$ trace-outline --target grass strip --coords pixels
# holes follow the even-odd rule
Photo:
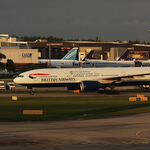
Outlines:
[[[12,101],[11,98],[0,98],[0,121],[47,121],[60,120],[81,119],[88,119],[99,118],[117,116],[129,115],[134,114],[150,112],[150,103],[149,101],[145,102],[139,102],[141,101],[133,102],[129,102],[129,97],[115,96],[111,97],[107,96],[102,96],[100,97],[47,97],[42,97],[24,98],[20,98],[19,97],[17,101]],[[23,110],[43,110],[43,115],[23,115]]]

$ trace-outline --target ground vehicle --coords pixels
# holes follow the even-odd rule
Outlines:
[[[140,85],[140,88],[143,89],[149,89],[150,87],[150,85]]]
[[[0,81],[0,90],[5,90],[5,86],[4,81]]]
[[[14,90],[15,89],[15,85],[14,82],[7,82],[6,85],[6,90]]]

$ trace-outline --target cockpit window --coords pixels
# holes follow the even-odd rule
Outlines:
[[[18,77],[25,77],[22,75],[18,75]]]

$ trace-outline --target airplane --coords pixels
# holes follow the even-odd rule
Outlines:
[[[125,51],[121,57],[116,61],[101,60],[95,59],[90,60],[92,59],[85,59],[85,61],[83,61],[81,67],[84,67],[85,65],[89,67],[91,66],[94,67],[132,67],[130,66],[135,67],[137,67],[142,65],[142,62],[136,61],[123,61],[127,59],[127,56],[129,52],[129,50],[128,50],[126,51]]]
[[[148,60],[143,60],[135,61],[135,65],[138,66],[150,66],[150,59]],[[124,60],[128,60],[127,56],[128,56],[129,51],[128,48],[126,52],[125,50],[125,53],[117,60],[119,61]]]
[[[144,66],[150,66],[150,59],[148,60],[141,61],[143,67]]]
[[[77,53],[78,49],[79,48],[75,47],[73,48],[61,59],[40,59],[39,58],[38,63],[47,63],[48,65],[48,67],[53,68],[64,68],[68,67],[66,68],[73,67],[78,67],[80,64],[80,62],[76,60],[75,61]]]
[[[85,57],[82,61],[83,61],[91,59],[96,59],[92,57],[92,56],[94,52],[94,50],[91,50]]]
[[[142,65],[142,63],[138,61],[114,61],[100,60],[88,60],[84,62],[82,62],[82,66],[87,65],[90,67],[90,66],[97,67],[138,67]]]
[[[81,65],[83,61],[74,60],[76,59],[76,57],[78,49],[76,46],[75,48],[71,48],[73,49],[69,51],[70,52],[66,54],[63,58],[58,60],[59,59],[39,59],[39,61],[37,62],[42,63],[47,63],[50,68],[70,68],[74,67],[72,68],[78,68],[83,66]],[[90,59],[91,59],[94,52],[94,50],[91,51],[87,54],[83,60]],[[87,67],[85,64],[84,67]]]
[[[129,53],[129,52],[128,48],[120,57],[117,61],[126,60],[127,60],[127,57]]]
[[[126,81],[131,81],[137,78],[142,78],[146,75],[150,75],[150,68],[148,67],[116,67],[118,68],[112,67],[108,68],[104,67],[106,68],[58,68],[52,69],[54,68],[38,69],[29,71],[19,74],[14,80],[15,83],[21,85],[25,86],[29,89],[31,89],[30,94],[33,95],[33,87],[67,87],[69,91],[70,90],[92,91],[96,91],[110,93],[119,94],[119,92],[115,90],[114,90],[117,85],[117,84],[122,83]],[[150,84],[150,78],[149,78],[147,79],[146,80],[146,84]],[[109,89],[111,90],[106,90],[107,87],[111,88]],[[139,82],[139,85],[141,85],[141,82]],[[125,84],[127,85],[131,85],[131,83],[129,84]],[[138,85],[138,80],[136,81]]]
[[[39,63],[47,63],[49,68],[75,68],[84,67],[82,68],[89,67],[122,67],[137,66],[141,66],[141,64],[140,62],[132,61],[122,61],[120,60],[125,59],[126,59],[129,52],[128,49],[119,59],[120,61],[112,61],[103,60],[99,60],[92,58],[92,56],[94,52],[94,50],[90,51],[85,58],[81,61],[75,60],[77,54],[78,48],[76,47],[71,49],[63,58],[58,60],[59,59],[39,59]]]

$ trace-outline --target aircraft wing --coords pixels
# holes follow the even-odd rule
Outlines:
[[[126,75],[114,77],[99,78],[95,78],[95,79],[91,81],[98,81],[103,84],[109,84],[113,82],[116,83],[122,82],[126,80],[131,80],[135,78],[133,77],[139,78],[143,78],[143,76],[148,75],[150,75],[150,73],[143,73],[145,74],[142,73],[140,74]],[[86,80],[83,80],[85,79],[77,81],[79,83]],[[86,81],[90,81],[92,80],[87,78]]]
[[[140,74],[136,75],[138,74],[128,75],[127,75],[115,77],[107,77],[99,80],[99,82],[103,84],[104,82],[104,84],[108,84],[114,82],[116,83],[121,82],[127,80],[131,80],[135,77],[141,78],[145,75],[150,75],[150,73],[143,73],[145,74],[142,73]]]

